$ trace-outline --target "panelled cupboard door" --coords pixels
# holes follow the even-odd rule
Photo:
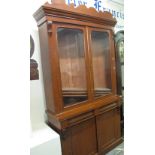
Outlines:
[[[62,147],[63,155],[95,155],[97,152],[97,143],[95,122],[95,118],[92,118],[88,120],[74,126],[70,128],[66,136],[62,141]]]
[[[97,132],[98,144],[99,153],[103,152],[105,153],[111,146],[112,148],[120,137],[120,128],[119,124],[120,120],[119,110],[116,108],[115,108],[101,114],[96,117]]]

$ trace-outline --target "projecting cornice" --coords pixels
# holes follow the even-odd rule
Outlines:
[[[37,22],[39,22],[43,17],[48,16],[57,17],[61,17],[69,19],[74,19],[87,22],[92,22],[106,25],[115,26],[116,22],[116,21],[115,17],[114,19],[111,13],[105,11],[105,12],[100,11],[96,11],[96,9],[92,7],[88,8],[84,5],[80,5],[77,7],[74,6],[74,4],[66,5],[68,4],[50,4],[47,2],[38,9],[33,15]]]

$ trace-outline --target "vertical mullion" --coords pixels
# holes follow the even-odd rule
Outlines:
[[[111,57],[110,55],[111,59],[111,72],[112,86],[112,91],[115,95],[117,93],[116,84],[116,65],[115,61],[116,63],[115,58],[115,53],[114,38],[113,39],[114,34],[112,30],[111,30],[109,34],[110,46],[111,50],[110,48],[110,53]]]
[[[89,75],[88,78],[89,76],[88,84],[89,90],[88,88],[89,97],[89,101],[93,101],[94,97],[94,84],[93,75],[92,60],[91,45],[91,37],[90,37],[91,35],[90,30],[88,26],[86,26],[86,32],[85,37],[86,35],[86,39],[87,47],[86,45],[87,49],[86,47],[87,57],[87,74]]]

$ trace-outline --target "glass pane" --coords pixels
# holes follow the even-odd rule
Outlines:
[[[107,32],[92,31],[91,36],[92,44],[92,55],[93,67],[94,85],[94,93],[95,97],[99,97],[107,94],[111,92],[111,79],[110,62],[110,57],[109,40],[109,36]]]
[[[58,46],[60,66],[61,75],[62,91],[63,96],[64,106],[75,103],[84,101],[88,99],[87,87],[86,80],[85,60],[84,49],[84,44],[83,31],[77,29],[63,28],[58,28],[57,32]]]

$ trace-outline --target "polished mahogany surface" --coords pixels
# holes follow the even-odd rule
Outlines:
[[[55,131],[59,133],[61,138],[62,152],[63,155],[102,155],[121,142],[120,129],[120,98],[117,94],[116,79],[116,72],[114,40],[113,39],[114,33],[113,29],[116,23],[116,21],[109,12],[98,12],[93,8],[88,8],[82,5],[75,8],[73,4],[68,6],[60,1],[54,1],[52,4],[46,3],[39,8],[34,14],[36,20],[38,25],[40,42],[42,67],[43,72],[44,86],[48,119],[48,123]]]

